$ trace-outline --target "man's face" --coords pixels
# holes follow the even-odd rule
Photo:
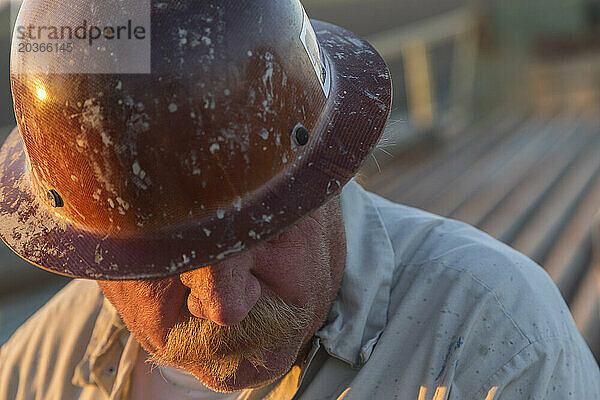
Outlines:
[[[234,391],[267,384],[285,374],[326,318],[340,285],[346,254],[344,229],[338,203],[334,199],[276,238],[253,249],[216,264],[172,277],[156,280],[114,282],[100,281],[99,285],[106,296],[116,308],[129,329],[148,352],[154,362],[183,368],[193,374],[210,388],[220,391]]]

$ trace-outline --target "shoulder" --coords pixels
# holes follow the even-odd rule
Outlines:
[[[571,322],[571,317],[559,291],[543,268],[524,255],[470,225],[413,208],[393,203],[373,194],[368,194],[381,217],[393,249],[398,278],[413,274],[418,283],[422,279],[435,279],[435,283],[438,287],[448,285],[468,289],[472,296],[490,298],[491,302],[503,308],[507,316],[514,320],[515,325],[523,330],[522,334],[532,341],[548,335],[555,336],[558,332],[569,333],[573,326],[569,323],[561,327],[555,326],[533,330],[534,315],[543,315],[547,317],[558,313],[560,319]],[[451,301],[451,294],[442,292],[438,294]]]
[[[95,281],[74,280],[63,289],[16,331],[10,339],[0,350],[0,387],[7,392],[0,391],[0,398],[16,398],[16,392],[10,392],[18,390],[20,398],[33,398],[36,387],[55,388],[55,393],[62,393],[70,385],[76,365],[82,359],[92,334],[94,323],[103,304],[103,297]]]
[[[552,382],[564,389],[581,379],[581,388],[557,391],[555,399],[568,391],[588,395],[592,389],[597,395],[600,374],[591,354],[575,325],[560,292],[545,271],[530,259],[472,226],[388,201],[373,194],[367,193],[382,221],[393,249],[395,268],[388,317],[388,328],[402,329],[404,340],[418,348],[420,343],[430,343],[431,354],[423,353],[423,365],[434,371],[432,384],[447,380],[463,398],[480,390],[479,397],[485,398],[488,390],[495,386],[524,393],[527,385],[534,397],[546,389],[543,385]]]
[[[467,313],[471,307],[481,312],[484,307],[499,309],[512,326],[528,341],[534,341],[545,336],[561,334],[570,335],[577,331],[564,301],[555,284],[541,267],[527,257],[483,232],[467,224],[391,202],[363,189],[352,181],[344,190],[344,209],[347,214],[352,214],[347,227],[358,240],[361,249],[375,255],[386,254],[386,259],[393,258],[388,268],[393,269],[389,315],[401,304],[397,301],[408,301],[407,294],[429,294],[422,297]]]

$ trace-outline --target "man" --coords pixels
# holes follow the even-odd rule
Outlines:
[[[308,19],[298,1],[265,1],[174,2],[152,3],[152,66],[150,74],[31,73],[39,65],[62,69],[61,59],[42,53],[33,60],[13,53],[11,75],[18,125],[0,151],[0,232],[5,243],[30,262],[57,273],[94,280],[75,280],[18,330],[0,352],[0,397],[11,399],[192,399],[396,399],[575,399],[600,397],[600,372],[556,288],[545,273],[530,260],[467,225],[394,204],[363,190],[352,178],[378,138],[389,113],[391,85],[385,64],[368,44],[342,28]],[[19,17],[39,27],[53,4],[40,0],[25,3]],[[100,65],[89,50],[71,57],[66,68]],[[92,7],[98,15],[128,15],[119,3],[103,2]],[[67,18],[85,14],[75,6]]]

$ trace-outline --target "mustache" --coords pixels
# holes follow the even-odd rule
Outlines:
[[[310,327],[314,318],[312,313],[303,308],[288,304],[278,296],[260,297],[243,321],[237,324],[229,326],[221,326],[209,320],[192,317],[170,329],[165,346],[150,356],[148,362],[158,365],[167,365],[183,368],[192,366],[206,370],[218,381],[225,381],[234,375],[242,361],[247,360],[256,367],[261,366],[268,369],[265,360],[266,352],[288,343],[300,333],[306,332]]]

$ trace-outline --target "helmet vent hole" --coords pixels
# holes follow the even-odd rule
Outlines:
[[[303,146],[307,144],[309,140],[309,133],[307,129],[301,124],[298,124],[294,129],[293,134],[293,138],[295,143],[299,146]]]
[[[52,189],[51,189],[47,191],[47,199],[49,204],[53,207],[57,208],[62,207],[64,206],[64,202],[62,198],[56,190]]]

